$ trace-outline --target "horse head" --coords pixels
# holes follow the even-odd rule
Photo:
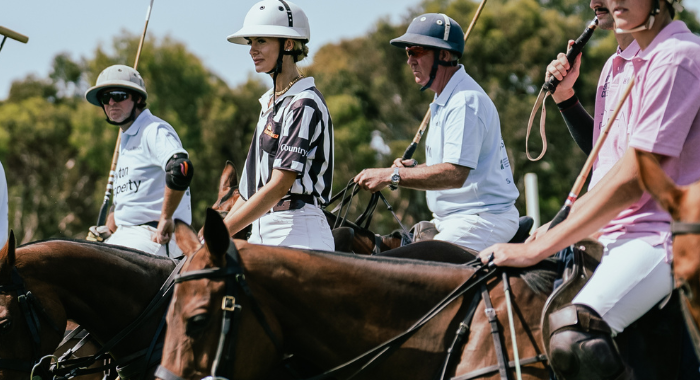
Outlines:
[[[700,320],[700,289],[700,256],[697,251],[700,245],[700,204],[700,181],[687,186],[678,186],[668,177],[654,157],[649,153],[637,150],[636,155],[639,168],[639,176],[641,185],[671,216],[675,223],[674,230],[678,228],[687,230],[674,232],[673,250],[674,258],[674,275],[677,287],[687,285],[686,290],[690,290],[688,298],[692,307],[691,311],[697,324]],[[693,231],[694,226],[699,228]]]
[[[0,252],[0,379],[5,380],[22,379],[26,378],[41,358],[52,353],[63,337],[66,322],[65,315],[52,299],[46,297],[39,279],[23,274],[16,268],[23,265],[17,262],[15,254],[15,237],[11,230],[7,242]],[[45,380],[51,379],[47,372],[49,361],[45,359],[42,366],[38,366],[34,373]],[[27,284],[31,284],[33,292],[28,291]]]
[[[221,361],[222,366],[234,367],[236,371],[236,378],[256,378],[260,376],[260,371],[266,371],[268,364],[263,359],[264,365],[257,367],[248,364],[250,357],[264,353],[251,334],[259,332],[260,326],[254,328],[255,318],[245,313],[234,318],[232,330],[229,334],[222,334],[222,321],[226,315],[224,309],[231,311],[241,303],[244,310],[250,307],[242,292],[235,299],[229,298],[227,291],[227,281],[239,283],[244,280],[232,275],[229,248],[233,243],[230,238],[226,227],[217,211],[208,208],[203,231],[205,243],[201,248],[188,258],[175,287],[173,297],[166,317],[168,330],[164,344],[162,362],[156,376],[167,380],[200,379],[209,375],[218,365],[214,361]],[[217,350],[231,345],[235,348],[235,356],[226,348],[222,354],[217,354]],[[242,268],[236,264],[240,271],[235,273],[242,275]],[[230,354],[233,363],[227,363]],[[272,357],[268,346],[267,356]],[[195,274],[195,278],[187,278]]]

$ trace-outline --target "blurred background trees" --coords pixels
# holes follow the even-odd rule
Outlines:
[[[139,36],[126,33],[114,39],[112,49],[97,48],[92,56],[74,61],[69,54],[56,55],[49,78],[28,77],[13,83],[8,99],[0,102],[0,157],[7,175],[10,200],[10,225],[22,243],[52,237],[83,238],[89,226],[94,224],[101,203],[118,128],[105,123],[103,111],[87,103],[82,96],[103,69],[112,64],[133,64]],[[525,214],[524,174],[532,171],[539,176],[541,219],[547,221],[557,212],[586,158],[571,139],[551,99],[547,119],[548,152],[541,162],[529,162],[525,155],[525,132],[528,116],[543,80],[545,67],[566,45],[568,39],[575,39],[594,15],[585,0],[489,0],[467,43],[461,63],[490,96],[499,111],[503,135],[521,196],[516,205]],[[391,46],[388,41],[404,33],[411,17],[396,25],[381,19],[365,36],[322,46],[311,61],[304,62],[304,74],[314,77],[329,106],[335,127],[335,150],[334,194],[357,173],[366,167],[386,167],[401,154],[412,139],[433,96],[431,91],[421,93],[407,66],[404,51]],[[193,216],[195,229],[203,224],[204,210],[216,200],[218,179],[226,160],[232,160],[239,169],[243,166],[260,108],[257,100],[272,83],[265,75],[255,75],[233,89],[209,71],[183,44],[171,39],[148,37],[138,67],[147,84],[151,112],[175,126],[197,169],[192,185]],[[584,50],[581,74],[574,89],[591,114],[600,69],[617,46],[612,32],[598,30]],[[384,192],[407,228],[416,221],[430,219],[423,192],[402,189]],[[412,16],[427,12],[441,12],[450,15],[466,30],[479,3],[471,0],[427,0],[411,12]],[[383,234],[399,227],[392,216],[379,205],[371,229]],[[685,11],[678,14],[696,34],[700,26],[693,12]],[[363,193],[352,205],[351,215],[358,215],[369,195]],[[534,130],[529,143],[534,155],[541,149],[541,141]],[[379,136],[387,145],[372,149],[371,141]],[[423,143],[415,155],[421,163],[425,160]]]

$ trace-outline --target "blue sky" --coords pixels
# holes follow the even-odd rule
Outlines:
[[[54,55],[67,51],[75,59],[91,56],[97,45],[110,46],[112,39],[124,30],[140,35],[143,29],[147,10],[150,0],[118,0],[106,1],[84,0],[59,1],[41,0],[2,0],[0,4],[0,25],[28,36],[30,42],[25,45],[9,39],[0,53],[0,100],[7,97],[12,80],[23,78],[32,73],[42,77],[47,77]],[[201,59],[206,67],[224,79],[232,86],[244,81],[255,72],[246,47],[228,43],[225,37],[241,27],[246,13],[257,0],[155,0],[149,24],[148,31],[158,38],[168,35],[186,44],[188,49]],[[325,43],[361,36],[371,29],[380,18],[388,17],[396,23],[409,14],[409,8],[419,5],[420,0],[294,0],[306,13],[310,21],[312,35],[309,47],[312,53]]]
[[[126,30],[134,34],[141,34],[150,0],[95,1],[91,0],[53,1],[47,0],[11,0],[0,3],[0,25],[26,35],[31,39],[26,45],[9,39],[0,53],[0,100],[7,97],[12,80],[24,78],[32,72],[40,77],[47,77],[54,55],[66,51],[75,59],[90,57],[98,45],[109,47],[113,37]],[[248,48],[228,43],[225,38],[240,27],[248,10],[256,1],[240,0],[155,0],[148,31],[159,38],[169,35],[182,42],[201,59],[206,67],[234,86],[244,81],[255,72],[247,54]],[[312,35],[309,45],[312,53],[325,43],[363,35],[373,27],[378,19],[386,16],[395,23],[408,16],[409,8],[418,6],[421,0],[295,0],[304,9],[310,20]],[[700,13],[700,0],[683,0],[683,5]],[[460,23],[465,29],[470,20],[464,20]]]

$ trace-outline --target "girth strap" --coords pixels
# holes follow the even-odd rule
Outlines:
[[[684,279],[678,289],[680,296],[680,301],[683,318],[688,330],[696,355],[700,358],[700,330],[688,307],[688,303],[692,297],[692,294],[686,281]]]
[[[498,327],[498,321],[495,310],[493,307],[486,284],[482,284],[482,297],[485,303],[485,313],[489,321],[495,349],[498,363],[498,369],[500,374],[501,380],[509,380],[506,364],[507,360],[504,351],[504,347],[501,341],[499,328]]]

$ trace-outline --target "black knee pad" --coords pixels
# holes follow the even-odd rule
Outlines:
[[[582,305],[570,305],[550,315],[550,327],[553,332],[549,341],[550,351],[550,366],[565,380],[613,380],[625,378],[626,369],[618,350],[611,336],[611,329],[607,324],[594,310]]]

